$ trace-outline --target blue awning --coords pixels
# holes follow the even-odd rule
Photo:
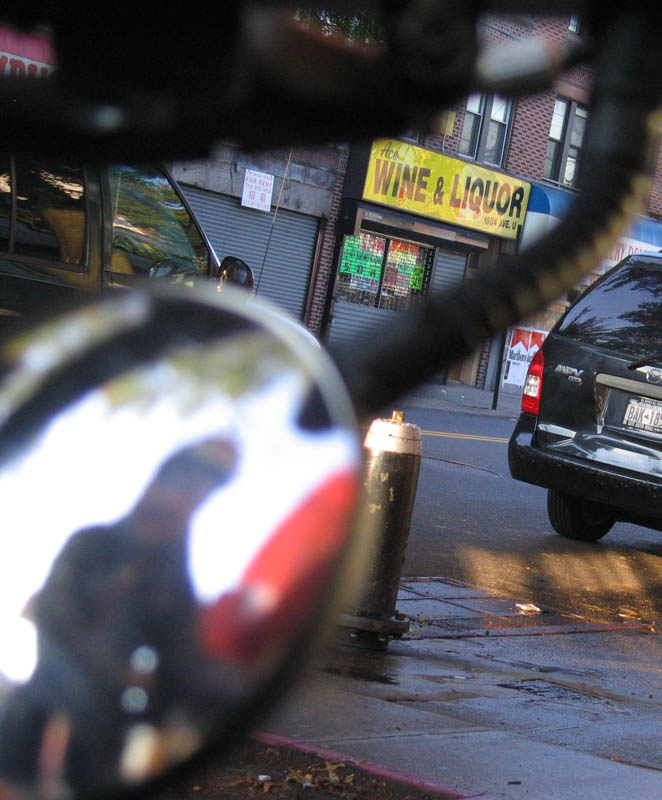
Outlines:
[[[532,182],[528,208],[528,212],[546,214],[559,219],[565,216],[576,198],[576,194],[572,192],[545,186]]]
[[[636,216],[631,226],[627,235],[633,238],[655,246],[662,249],[662,223],[646,217]]]
[[[530,213],[533,220],[538,215],[547,216],[551,218],[544,227],[547,231],[554,222],[563,218],[571,209],[577,197],[576,193],[537,183],[531,181],[531,190],[527,213],[527,220]],[[662,223],[646,217],[638,215],[634,219],[630,227],[622,236],[632,239],[650,246],[651,250],[662,249]],[[526,239],[526,221],[522,237]]]

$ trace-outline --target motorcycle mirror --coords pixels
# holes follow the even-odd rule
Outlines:
[[[332,620],[348,584],[348,551],[360,477],[360,447],[348,397],[329,357],[293,324],[241,292],[153,285],[81,307],[0,345],[0,497],[10,529],[3,540],[0,562],[0,792],[5,797],[69,798],[138,788],[195,755],[230,743],[270,706],[320,629],[320,620]]]

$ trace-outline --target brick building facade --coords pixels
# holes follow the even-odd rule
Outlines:
[[[272,230],[288,222],[280,215],[288,213],[294,226],[305,219],[314,223],[300,235],[311,239],[302,264],[292,268],[297,281],[305,283],[302,299],[293,311],[315,334],[329,338],[337,321],[336,299],[377,306],[388,264],[388,252],[400,241],[400,262],[406,249],[426,251],[417,264],[405,266],[426,291],[447,284],[438,272],[443,268],[457,278],[456,256],[464,257],[462,280],[472,279],[503,252],[514,252],[519,245],[514,239],[467,230],[423,219],[417,223],[416,215],[385,212],[379,203],[365,203],[360,189],[367,173],[356,173],[357,148],[340,145],[315,149],[294,147],[290,152],[247,156],[226,145],[209,165],[179,164],[174,171],[181,184],[201,202],[224,196],[223,214],[231,213],[233,234],[245,226],[249,237],[272,225],[265,249],[273,248],[271,270],[280,270],[286,284],[292,238],[278,246]],[[474,95],[439,114],[432,131],[408,133],[399,139],[420,149],[431,158],[438,156],[489,170],[489,175],[528,182],[538,197],[549,198],[549,207],[566,208],[572,201],[592,80],[591,70],[577,66],[561,76],[551,90],[508,101],[496,95]],[[579,36],[574,18],[508,17],[491,16],[483,19],[478,32],[485,47],[536,35],[560,42]],[[338,292],[340,275],[351,271],[343,261],[345,248],[359,236],[383,248],[384,258],[378,293],[366,294],[366,280],[355,271]],[[503,342],[487,343],[474,357],[453,369],[447,378],[493,388]],[[662,219],[662,155],[659,155],[655,182],[649,204],[646,234],[632,233],[614,251],[613,263],[632,249],[656,245],[658,232],[651,227]],[[274,175],[271,215],[248,210],[239,216],[243,180],[248,168]],[[540,331],[548,330],[567,305],[567,298],[562,298],[526,324]],[[221,257],[249,240],[240,238],[233,242],[213,241]],[[560,211],[536,211],[539,225],[553,224]],[[401,283],[389,297],[389,310],[403,307],[397,294],[408,292]],[[530,201],[524,230],[518,238],[524,245],[533,206]],[[268,260],[259,253],[251,256],[259,270]],[[354,296],[346,288],[352,283],[362,289]],[[595,278],[605,266],[596,265]]]
[[[212,158],[203,162],[178,162],[172,166],[172,171],[201,222],[218,256],[235,255],[248,262],[255,273],[257,293],[261,298],[275,303],[318,333],[320,329],[333,260],[334,227],[338,217],[338,199],[346,168],[348,148],[343,144],[315,148],[300,146],[281,151],[245,153],[228,142],[218,146]],[[246,177],[250,173],[268,177],[273,184],[266,202],[269,212],[242,204]]]

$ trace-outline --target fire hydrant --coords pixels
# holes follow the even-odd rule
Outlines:
[[[409,629],[409,623],[396,612],[397,596],[416,493],[422,448],[420,427],[404,422],[404,412],[394,411],[390,419],[377,419],[372,422],[364,441],[364,501],[367,505],[364,519],[376,527],[370,552],[361,555],[367,559],[362,586],[350,612],[343,614],[340,618],[342,643],[372,649],[386,649],[390,638],[400,636]]]

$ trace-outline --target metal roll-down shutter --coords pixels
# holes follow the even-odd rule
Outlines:
[[[237,256],[250,265],[255,275],[256,294],[277,304],[295,318],[303,319],[318,231],[318,218],[282,209],[268,213],[241,206],[238,198],[222,195],[184,185],[182,189],[220,260],[229,255]]]

